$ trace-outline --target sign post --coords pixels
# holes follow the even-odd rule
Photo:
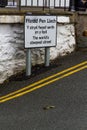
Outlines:
[[[25,18],[25,48],[27,49],[26,58],[26,75],[29,75],[27,76],[31,75],[31,50],[29,49],[34,48],[43,48],[41,47],[45,48],[45,66],[49,66],[50,54],[50,47],[52,47],[56,46],[57,40],[57,18],[56,16],[46,15],[36,16],[38,15],[26,15]]]
[[[26,75],[29,76],[31,75],[31,49],[27,49],[26,52]]]
[[[50,48],[46,47],[48,48],[45,48],[45,66],[48,67],[50,63]]]

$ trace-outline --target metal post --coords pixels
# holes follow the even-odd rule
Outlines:
[[[69,11],[75,11],[75,0],[70,0]]]
[[[21,0],[20,0],[17,2],[19,8],[19,12],[21,9]]]
[[[31,74],[31,49],[27,49],[26,52],[26,76],[30,76]]]
[[[48,67],[49,66],[50,58],[50,48],[46,47],[48,48],[45,48],[45,66]]]
[[[43,12],[45,8],[44,2],[45,4],[45,1],[43,0]]]

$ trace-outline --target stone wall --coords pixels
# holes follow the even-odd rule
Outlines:
[[[23,22],[23,17],[14,17],[15,23],[14,25],[14,22],[12,18],[7,16],[7,18],[4,16],[2,16],[3,18],[1,18],[0,31],[0,83],[3,83],[6,79],[15,74],[25,69],[26,63],[25,64],[26,56],[26,51],[24,47],[24,24],[22,24]],[[50,60],[54,60],[56,58],[60,56],[63,56],[70,53],[74,51],[76,43],[75,42],[75,29],[73,24],[70,24],[70,20],[69,17],[67,17],[59,16],[57,22],[58,22],[57,27],[57,46],[55,47],[51,47],[50,50]],[[44,62],[44,48],[40,48],[42,49],[32,49],[32,65],[40,64]],[[3,17],[6,20],[4,22]],[[6,24],[1,24],[4,23]]]
[[[76,20],[76,32],[77,46],[80,47],[87,47],[87,37],[83,36],[84,29],[85,30],[87,30],[87,12],[81,12],[83,13],[79,12],[77,15]]]

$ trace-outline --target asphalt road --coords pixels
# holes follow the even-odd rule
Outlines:
[[[87,52],[85,51],[79,51],[64,57],[58,59],[51,64],[49,68],[42,67],[38,67],[31,73],[33,73],[31,77],[26,79],[24,74],[23,74],[19,76],[12,79],[11,81],[0,86],[0,130],[86,130],[87,128]]]

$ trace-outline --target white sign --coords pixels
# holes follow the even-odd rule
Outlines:
[[[47,47],[56,46],[57,38],[57,30],[56,32],[57,26],[56,28],[57,17],[55,16],[32,16],[28,15],[26,16],[25,17],[25,48],[29,48],[42,47]]]

